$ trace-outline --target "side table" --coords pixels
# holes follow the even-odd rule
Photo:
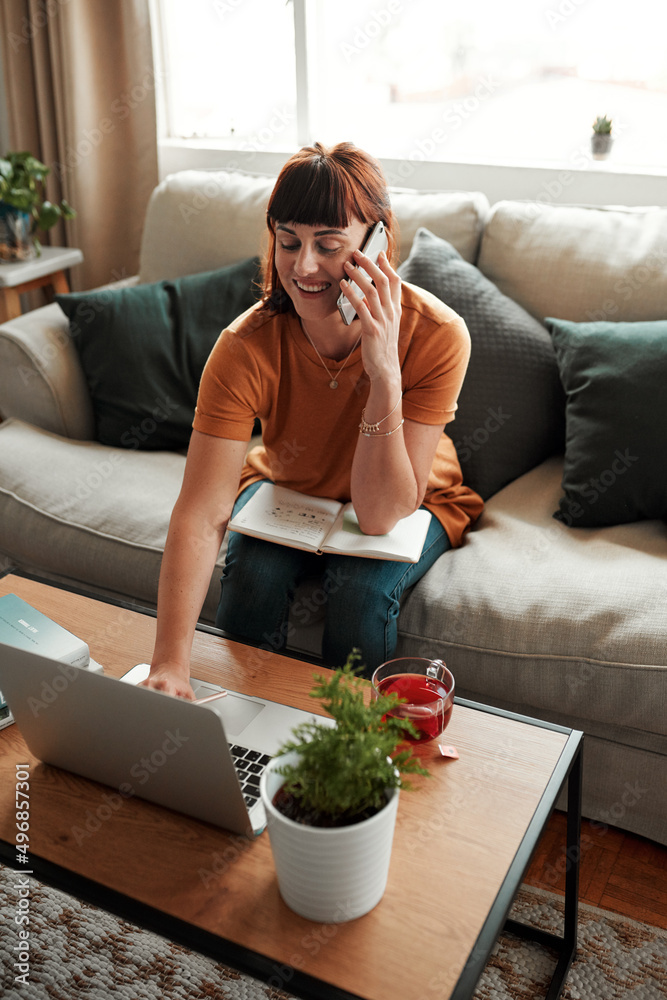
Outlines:
[[[40,256],[28,261],[0,264],[0,323],[21,316],[20,294],[45,286],[51,286],[54,292],[67,293],[70,289],[65,273],[66,269],[81,263],[84,259],[81,250],[75,248],[59,247],[43,247]]]

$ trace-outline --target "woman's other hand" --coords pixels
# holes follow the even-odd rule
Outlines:
[[[149,676],[140,685],[188,700],[195,700],[196,696],[190,683],[189,671],[185,672],[181,665],[169,662],[164,662],[152,667]]]

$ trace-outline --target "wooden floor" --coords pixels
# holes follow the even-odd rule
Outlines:
[[[581,830],[580,901],[667,930],[667,848],[650,841],[614,828],[595,829],[584,819]],[[562,893],[564,888],[566,818],[564,813],[555,811],[539,844],[525,880],[530,885]]]

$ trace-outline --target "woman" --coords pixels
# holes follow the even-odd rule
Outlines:
[[[268,240],[263,299],[222,332],[203,373],[182,489],[172,515],[159,584],[157,638],[148,685],[191,699],[189,659],[195,627],[229,518],[266,478],[305,494],[352,500],[362,531],[382,535],[423,504],[433,515],[421,558],[417,564],[345,556],[317,555],[230,532],[216,625],[237,636],[280,650],[289,631],[288,612],[298,582],[319,573],[327,599],[322,658],[331,666],[341,666],[353,646],[359,647],[368,671],[392,656],[395,648],[400,597],[449,547],[459,545],[464,532],[480,513],[483,501],[463,484],[454,446],[442,429],[452,419],[469,357],[469,336],[463,320],[436,297],[402,282],[390,264],[395,254],[396,228],[382,171],[374,159],[348,142],[329,149],[317,144],[294,155],[281,170],[267,208]],[[390,247],[374,264],[358,251],[376,223],[384,222]],[[344,324],[336,304],[342,290],[358,313],[351,325]],[[255,417],[261,419],[263,444],[245,456]]]

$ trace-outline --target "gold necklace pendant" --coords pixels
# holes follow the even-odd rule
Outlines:
[[[333,390],[337,389],[339,383],[337,379],[347,364],[352,354],[358,345],[361,339],[361,333],[355,343],[340,367],[337,372],[332,373],[324,361],[319,351],[308,333],[302,321],[301,324],[302,329],[307,339],[315,351],[323,367],[330,379],[329,384],[329,388]]]

